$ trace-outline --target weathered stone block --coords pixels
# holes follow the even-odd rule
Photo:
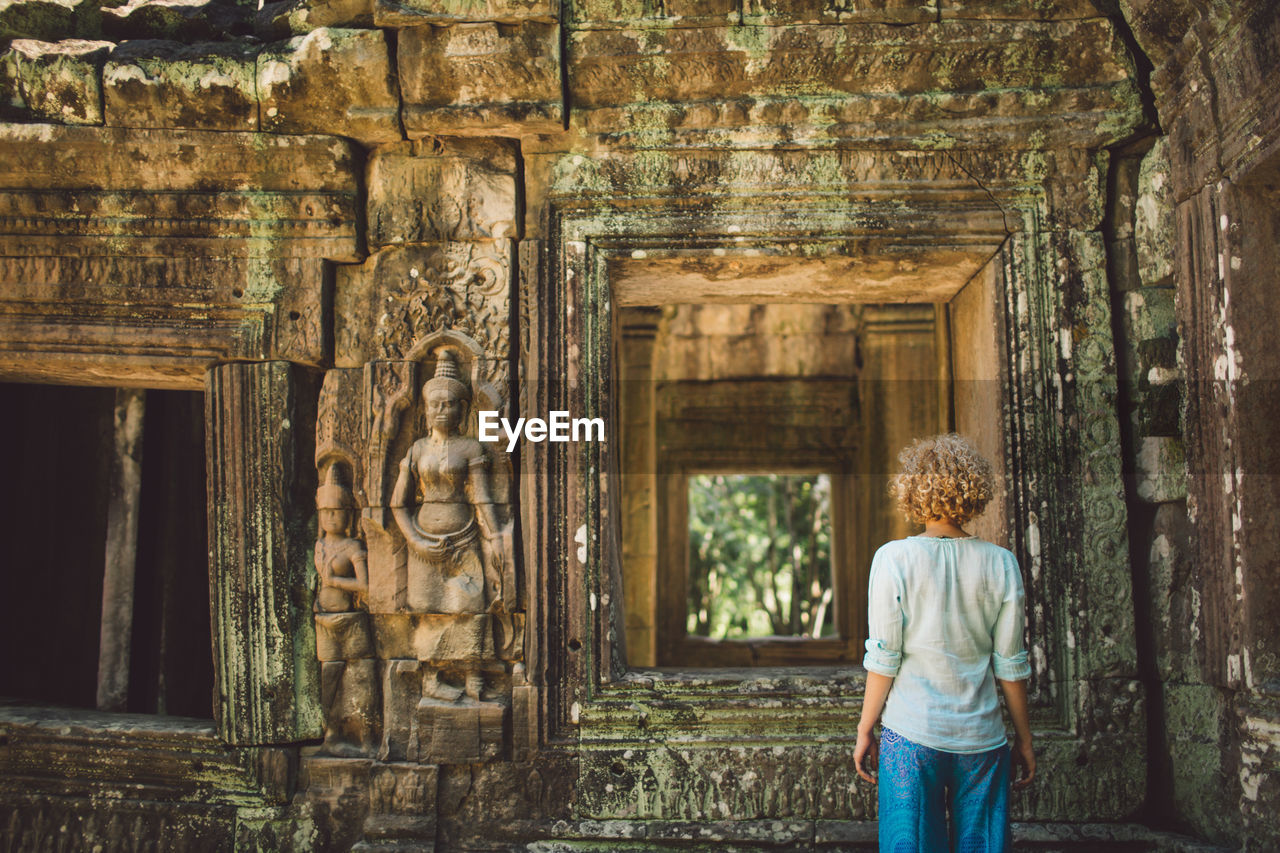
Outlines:
[[[244,43],[209,43],[190,45],[154,40],[133,40],[112,51],[102,76],[107,124],[132,127],[175,127],[226,130],[252,130],[258,127],[258,107],[255,82],[257,48]]]
[[[385,662],[382,673],[383,721],[383,740],[379,756],[385,760],[403,760],[417,757],[417,743],[414,739],[414,715],[421,696],[423,677],[423,666],[418,661],[410,659],[394,659]]]
[[[282,0],[264,5],[259,11],[255,19],[255,31],[261,37],[269,39],[285,38],[310,32],[316,29],[330,27],[369,28],[373,26],[373,0]]]
[[[298,741],[317,737],[322,729],[311,607],[307,597],[284,592],[304,589],[312,546],[305,521],[313,511],[309,497],[315,483],[304,430],[306,393],[299,388],[292,365],[278,361],[217,366],[208,372],[206,383],[206,422],[208,427],[211,601],[216,666],[215,718],[220,736],[229,743],[243,745]]]
[[[0,58],[0,119],[42,120],[65,124],[95,125],[103,122],[102,95],[99,75],[111,46],[110,42],[79,40],[70,40],[54,43],[20,39],[13,42]]]
[[[416,27],[401,32],[397,52],[406,131],[413,137],[426,134],[497,135],[560,130],[562,106],[558,31],[556,25],[528,22],[510,27],[493,24],[459,24],[448,27]]]
[[[873,22],[898,24],[935,22],[938,18],[938,0],[873,0],[855,3],[835,0],[746,0],[743,11],[744,22],[753,24],[780,25],[803,23],[824,23]]]
[[[182,41],[219,40],[247,33],[250,27],[252,13],[246,8],[228,0],[130,0],[125,5],[104,10],[102,28],[108,37],[118,41],[134,39],[170,39]]]
[[[1137,493],[1140,499],[1152,503],[1159,503],[1184,499],[1187,494],[1186,467],[1185,451],[1180,437],[1157,436],[1143,438],[1136,457]]]
[[[493,639],[489,614],[409,613],[376,614],[372,619],[374,627],[377,656],[381,659],[414,659],[420,661],[453,662],[470,662],[493,657]]]
[[[369,637],[369,614],[362,612],[320,612],[315,614],[317,637],[317,657],[321,662],[354,660],[373,657],[374,649]]]
[[[1147,572],[1151,626],[1155,642],[1156,665],[1162,680],[1196,681],[1199,677],[1197,658],[1199,652],[1192,638],[1201,631],[1199,597],[1193,581],[1190,524],[1185,503],[1172,502],[1158,506],[1153,522]]]
[[[822,26],[578,31],[569,40],[571,102],[586,108],[650,101],[682,102],[785,95],[830,96],[891,93],[895,95],[1030,88],[1104,86],[1127,80],[1132,75],[1126,51],[1108,20],[1094,20],[1052,23],[955,21],[926,27],[861,26],[856,28]]]
[[[364,839],[354,847],[353,851],[379,851],[408,849],[429,851],[433,848],[431,840],[435,838],[438,778],[438,768],[434,766],[402,763],[379,763],[374,766],[371,779],[369,815],[364,822]],[[404,847],[395,846],[400,839],[406,843]]]
[[[1239,776],[1226,745],[1230,710],[1226,693],[1213,686],[1196,684],[1188,685],[1174,683],[1164,687],[1165,728],[1170,734],[1168,745],[1172,767],[1173,805],[1177,812],[1194,825],[1217,837],[1239,837]]]
[[[257,78],[261,127],[265,130],[295,133],[318,132],[348,136],[366,143],[388,142],[401,139],[398,111],[400,105],[392,84],[392,72],[386,40],[381,31],[324,28],[287,41],[267,46],[257,57]]]
[[[1018,19],[1041,20],[1067,20],[1099,17],[1100,12],[1093,0],[1037,0],[1030,2],[1023,0],[949,0],[939,6],[941,20],[956,19],[1002,20]]]
[[[1174,240],[1175,234],[1172,191],[1167,137],[1161,137],[1142,160],[1138,178],[1138,194],[1134,214],[1134,224],[1139,273],[1144,286],[1162,284],[1172,277],[1174,268]]]
[[[93,38],[101,33],[101,17],[99,0],[0,0],[0,40],[17,39],[32,39],[51,41],[74,37]]]
[[[372,247],[391,244],[491,238],[500,239],[516,236],[516,162],[514,148],[501,141],[435,137],[431,139],[378,148],[371,155],[368,162],[368,242]]]
[[[413,27],[425,24],[450,24],[472,22],[518,23],[527,21],[552,22],[558,18],[558,5],[550,0],[374,0],[374,24],[381,27]]]
[[[425,698],[418,705],[415,721],[419,739],[419,761],[434,763],[473,763],[495,759],[501,755],[508,715],[506,706],[495,702],[482,702],[466,701],[462,704],[445,703]]]
[[[1177,331],[1177,319],[1174,301],[1174,290],[1170,288],[1156,288],[1147,287],[1125,293],[1126,333],[1129,340],[1135,343],[1160,339],[1176,339]]]
[[[568,5],[568,11],[572,19],[568,22],[571,29],[594,28],[608,25],[630,27],[649,25],[654,26],[712,26],[738,22],[739,4],[733,0],[665,0],[661,3],[646,2],[646,0],[585,0]]]
[[[375,359],[398,359],[406,356],[416,342],[437,329],[457,329],[483,345],[487,361],[484,372],[505,387],[510,328],[511,241],[497,240],[383,249],[360,266],[345,266],[338,268],[335,299],[336,366],[353,367]]]

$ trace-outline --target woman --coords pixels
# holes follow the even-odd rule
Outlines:
[[[440,351],[434,375],[423,387],[429,434],[415,441],[400,464],[392,502],[393,513],[408,545],[407,601],[411,610],[425,614],[487,614],[502,598],[502,531],[490,493],[485,454],[477,440],[461,434],[470,401],[470,389],[462,382],[453,352]],[[469,658],[464,691],[472,699],[480,702],[484,679],[479,661],[493,654],[488,618],[460,621],[449,645]],[[439,680],[440,671],[433,669],[424,680],[424,696],[452,702],[461,692]]]
[[[999,681],[1017,734],[1011,758],[1022,770],[1014,788],[1026,788],[1034,778],[1036,764],[1028,717],[1026,681],[1031,673],[1023,643],[1023,586],[1016,558],[1007,550],[969,535],[962,526],[982,512],[992,495],[991,465],[961,436],[948,434],[914,442],[898,457],[902,470],[891,486],[900,508],[913,522],[924,524],[924,533],[881,546],[872,562],[869,590],[869,635],[864,662],[868,677],[855,754],[856,771],[865,781],[877,781],[865,765],[879,753],[879,842],[881,851],[1010,851],[1009,816],[1010,753],[994,684]],[[878,751],[871,733],[883,714],[882,736]]]

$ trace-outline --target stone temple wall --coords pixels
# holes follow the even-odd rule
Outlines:
[[[262,6],[241,0],[0,0],[0,319],[0,380],[204,392],[214,692],[209,720],[0,704],[0,849],[410,850],[874,850],[875,794],[850,771],[863,674],[858,666],[715,670],[642,668],[627,663],[613,443],[480,445],[476,410],[537,417],[557,408],[607,420],[615,409],[615,333],[619,306],[717,302],[926,303],[948,307],[954,347],[985,353],[964,380],[987,383],[983,446],[1002,449],[1008,542],[1024,566],[1040,782],[1016,803],[1016,837],[1029,849],[1191,849],[1197,841],[1267,851],[1280,835],[1280,632],[1275,625],[1277,362],[1270,288],[1280,264],[1280,10],[1275,2],[1092,0],[286,0]]]

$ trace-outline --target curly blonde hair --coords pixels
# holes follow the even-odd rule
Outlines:
[[[993,496],[994,484],[991,464],[966,439],[954,432],[916,440],[899,454],[900,473],[891,478],[890,490],[900,510],[912,521],[923,524],[931,520],[951,520],[961,525],[980,515]]]

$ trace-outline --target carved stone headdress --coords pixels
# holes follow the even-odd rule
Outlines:
[[[355,503],[350,491],[341,481],[338,469],[339,465],[334,464],[328,470],[325,483],[318,488],[316,498],[317,509],[354,509]]]
[[[445,348],[439,352],[434,375],[425,385],[425,394],[430,394],[433,390],[444,389],[452,391],[456,399],[470,402],[471,394],[469,386],[461,380],[460,374],[455,354]]]

